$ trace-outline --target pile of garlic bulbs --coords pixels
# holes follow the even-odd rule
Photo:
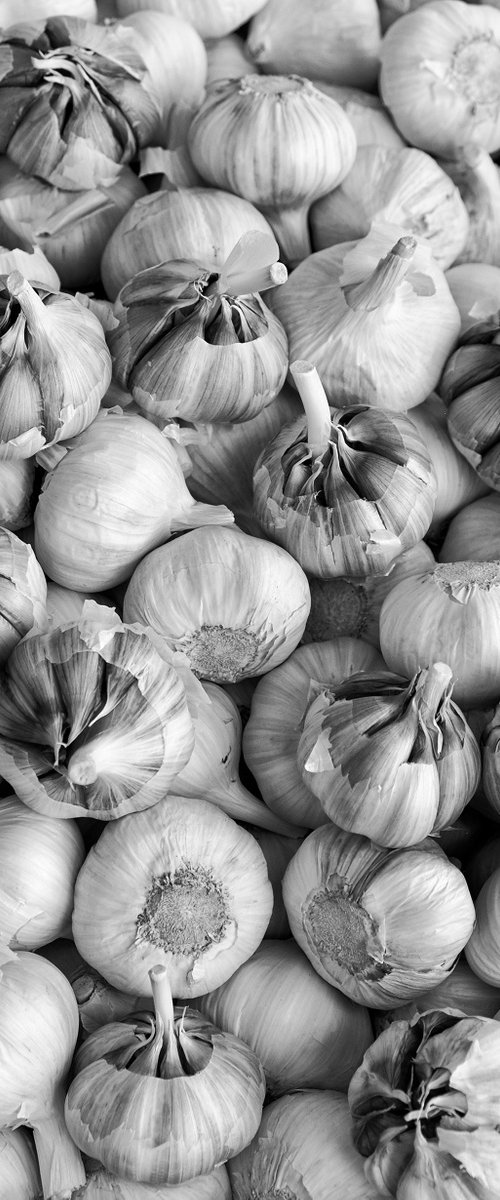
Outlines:
[[[500,428],[500,8],[471,0],[110,0],[45,0],[20,6],[0,0],[0,1200],[410,1200],[496,1200],[500,1175],[500,1111],[495,1053],[500,1047],[500,556],[497,456]]]

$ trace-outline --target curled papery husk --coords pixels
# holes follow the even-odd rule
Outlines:
[[[340,104],[348,116],[355,131],[358,147],[373,144],[399,149],[406,145],[404,140],[396,128],[388,111],[383,105],[378,95],[367,92],[360,88],[329,84],[322,80],[316,79],[315,86],[324,91]]]
[[[442,160],[441,165],[457,186],[468,213],[468,233],[464,243],[456,258],[456,264],[467,263],[482,263],[500,266],[500,171],[487,151],[479,145],[473,143],[464,147],[454,160]]]
[[[55,965],[66,977],[72,986],[78,1006],[80,1025],[80,1037],[85,1038],[91,1033],[108,1023],[119,1020],[135,1011],[147,1008],[150,1000],[144,996],[132,996],[111,986],[99,972],[83,960],[73,941],[68,938],[60,938],[48,945],[42,947],[39,953]],[[68,822],[59,822],[59,825],[66,827]]]
[[[146,188],[128,166],[121,167],[110,186],[103,185],[83,192],[70,192],[52,186],[33,176],[27,176],[4,156],[0,160],[0,239],[12,249],[12,254],[22,254],[23,261],[15,264],[29,279],[45,282],[54,290],[59,286],[72,290],[95,286],[99,280],[100,261],[105,247],[115,227],[137,198],[145,194]],[[51,278],[40,273],[50,271]],[[22,252],[12,247],[23,247]]]
[[[459,1196],[461,1200],[493,1200],[497,1190],[500,1137],[498,1126],[500,1109],[495,1067],[500,1053],[500,1023],[477,1015],[463,1017],[457,1012],[432,1009],[409,1020],[396,1021],[380,1034],[366,1053],[363,1063],[353,1075],[348,1093],[354,1142],[361,1155],[367,1158],[366,1177],[381,1194],[404,1198],[431,1195],[438,1197]]]
[[[252,1048],[264,1067],[268,1097],[274,1097],[303,1088],[319,1088],[346,1091],[349,1081],[374,1037],[367,1008],[356,1004],[319,977],[292,938],[286,941],[266,940],[244,964],[222,985],[198,1000],[200,1010],[216,1025],[240,1038]],[[309,1016],[314,1013],[314,1028],[310,1025]]]
[[[6,960],[2,949],[0,974],[0,1126],[10,1128],[25,1124],[32,1127],[44,1198],[67,1198],[85,1182],[85,1173],[80,1155],[66,1128],[63,1109],[66,1083],[78,1035],[78,1008],[71,986],[65,977],[54,965],[35,953],[22,951]]]
[[[269,302],[288,332],[290,361],[306,359],[314,363],[331,404],[337,408],[366,404],[401,413],[423,402],[438,382],[446,359],[456,344],[461,320],[444,274],[424,239],[407,234],[399,225],[374,224],[366,237],[317,251],[298,265],[284,285],[273,292]]]
[[[421,667],[435,661],[447,662],[453,673],[455,702],[465,709],[496,703],[500,695],[500,641],[496,634],[500,617],[500,561],[477,562],[462,561],[438,563],[432,569],[400,581],[383,602],[380,617],[380,643],[382,654],[390,670],[409,678]]]
[[[46,605],[47,595],[47,584],[45,576],[32,548],[12,532],[0,524],[0,665],[4,663],[16,644],[31,632],[42,632],[47,628],[48,618]]]
[[[280,666],[258,681],[252,698],[250,715],[243,732],[243,756],[267,805],[284,819],[312,828],[325,824],[326,817],[321,804],[304,784],[297,763],[297,748],[313,680],[327,687],[357,672],[384,670],[383,660],[375,648],[355,637],[341,637],[328,641],[298,646]]]
[[[452,1009],[467,1016],[477,1016],[493,1018],[500,1008],[500,987],[493,987],[482,980],[474,973],[462,955],[448,976],[443,982],[417,998],[411,1004],[375,1014],[374,1024],[376,1036],[393,1021],[410,1020],[417,1014],[434,1009]]]
[[[491,152],[500,147],[500,15],[490,4],[483,8],[456,0],[435,0],[405,15],[393,23],[382,41],[379,83],[381,97],[389,109],[398,128],[410,143],[434,155],[452,158],[465,142],[476,142]]]
[[[186,472],[187,484],[193,496],[204,503],[226,503],[234,514],[236,523],[243,532],[256,536],[262,536],[262,531],[253,511],[253,469],[258,455],[283,425],[296,419],[302,411],[302,406],[295,390],[285,385],[277,397],[253,418],[237,424],[209,423],[178,429],[178,434],[187,453],[189,461]]]
[[[460,339],[474,331],[479,326],[484,333],[489,328],[498,328],[498,313],[500,306],[500,268],[490,264],[476,263],[466,263],[451,267],[445,274],[448,285],[459,310],[461,322]]]
[[[197,676],[216,683],[231,682],[265,673],[286,659],[300,641],[310,609],[309,586],[304,572],[292,555],[263,539],[247,535],[237,528],[207,526],[172,541],[145,556],[136,568],[126,590],[123,606],[124,619],[148,625],[172,651],[181,652],[185,662]]]
[[[360,638],[379,649],[379,618],[381,606],[386,596],[400,579],[431,567],[435,561],[432,551],[425,541],[420,541],[397,557],[386,575],[368,576],[364,579],[345,577],[330,579],[310,578],[311,607],[302,642],[323,642],[342,637]]]
[[[478,561],[491,561],[491,558],[500,559],[500,494],[496,491],[483,496],[462,508],[455,515],[449,525],[438,555],[439,562],[456,562],[469,560]]]
[[[500,405],[500,310],[495,324],[490,318],[485,331],[479,324],[460,340],[460,344],[448,360],[438,388],[447,408],[447,423],[450,436],[459,451],[471,465],[485,485],[500,491],[500,422],[498,412]]]
[[[297,762],[305,784],[319,800],[328,818],[341,828],[370,838],[382,846],[410,846],[446,827],[458,817],[477,789],[481,772],[481,758],[478,744],[460,709],[452,702],[452,672],[446,664],[439,662],[417,672],[410,683],[388,672],[356,674],[327,688],[314,687],[303,720],[303,727],[297,749]]]
[[[0,1164],[1,1168],[0,1183],[0,1200],[10,1200],[14,1197],[18,1200],[36,1200],[41,1194],[41,1183],[37,1160],[31,1132],[26,1128],[21,1127],[16,1129],[5,1129],[0,1132]]]
[[[297,0],[269,0],[250,23],[247,38],[247,51],[259,69],[267,73],[284,74],[295,72],[309,77],[343,85],[353,85],[371,92],[376,90],[381,38],[379,12],[376,0],[317,0],[307,9]]]
[[[84,1156],[87,1173],[87,1182],[76,1200],[231,1200],[231,1192],[227,1168],[222,1164],[209,1173],[177,1185],[161,1184],[157,1185],[143,1184],[136,1181],[131,1182],[108,1171],[95,1160],[89,1160]]]
[[[21,800],[36,811],[55,817],[91,816],[106,821],[157,803],[188,760],[194,744],[194,733],[183,684],[177,672],[158,654],[145,629],[124,626],[113,610],[90,605],[78,622],[29,638],[14,649],[4,669],[0,699],[0,774],[10,783]]]
[[[188,762],[176,777],[175,789],[178,796],[203,799],[216,805],[234,819],[285,835],[294,836],[293,826],[281,820],[244,786],[240,779],[239,770],[242,730],[242,722],[236,702],[222,688],[212,683],[205,683],[197,696],[192,716],[194,728],[194,747]]]
[[[319,974],[356,1002],[378,1009],[392,1009],[395,1005],[408,1002],[444,980],[471,935],[475,919],[474,905],[461,871],[451,863],[433,838],[408,848],[384,849],[358,834],[347,833],[328,823],[309,834],[288,866],[283,881],[283,894],[293,936]]]
[[[240,238],[219,273],[198,263],[180,262],[162,263],[140,272],[122,288],[113,307],[118,324],[108,337],[117,382],[130,391],[140,411],[161,428],[167,420],[232,422],[249,420],[276,397],[283,386],[288,368],[288,341],[280,321],[265,304],[258,292],[286,280],[286,268],[278,261],[279,247],[273,238],[257,230]]]
[[[138,413],[119,409],[102,409],[87,430],[72,440],[67,452],[46,475],[34,514],[36,555],[47,575],[55,582],[74,589],[98,592],[128,580],[143,557],[153,548],[165,542],[176,532],[203,524],[232,524],[233,516],[225,506],[205,505],[194,500],[185,483],[182,467],[172,441],[162,436],[160,430]]]
[[[428,534],[431,538],[442,539],[443,530],[453,516],[478,497],[485,495],[489,491],[488,487],[452,441],[448,428],[446,405],[437,393],[432,393],[423,403],[411,409],[410,417],[423,439],[434,470],[437,488],[434,508]],[[457,558],[465,558],[469,555],[458,555]]]
[[[286,939],[291,937],[289,924],[282,896],[282,881],[285,869],[302,841],[302,836],[285,836],[251,825],[250,830],[260,847],[266,860],[268,874],[273,890],[273,909],[264,937],[268,939]]]
[[[12,531],[19,531],[30,524],[32,517],[32,503],[34,501],[35,465],[34,459],[2,459],[0,474],[0,525]]]
[[[362,238],[368,234],[373,221],[392,223],[428,242],[437,263],[444,271],[454,263],[465,246],[469,223],[466,207],[457,186],[431,156],[411,147],[393,148],[383,145],[369,144],[358,148],[355,162],[343,182],[329,194],[315,201],[309,213],[313,250],[318,251],[332,245]]]
[[[310,253],[311,247],[307,221],[308,209],[313,200],[329,191],[343,179],[353,164],[356,152],[356,138],[352,125],[340,106],[305,77],[296,74],[248,74],[238,79],[223,80],[212,85],[190,126],[187,140],[192,160],[204,179],[214,187],[225,188],[245,197],[264,213],[271,225],[287,264],[299,261]]]
[[[220,189],[204,187],[186,187],[174,190],[160,190],[136,201],[118,224],[106,245],[101,262],[102,283],[109,298],[113,301],[122,287],[139,272],[160,262],[184,259],[203,262],[215,271],[220,270],[238,239],[245,233],[258,230],[268,234],[272,233],[269,223],[255,206],[242,197]]]
[[[222,1030],[190,1007],[174,1007],[164,968],[159,965],[150,971],[155,1008],[106,1026],[90,1035],[75,1055],[74,1074],[65,1101],[65,1119],[72,1136],[82,1150],[101,1161],[106,1168],[133,1182],[178,1184],[211,1171],[247,1145],[259,1126],[265,1092],[264,1070],[251,1048],[238,1038]]]
[[[273,899],[264,856],[253,836],[208,802],[168,795],[162,803],[107,826],[85,860],[76,883],[72,934],[81,955],[114,986],[138,996],[152,993],[148,970],[158,962],[166,965],[174,995],[192,998],[220,985],[254,952],[264,935],[272,909]]]
[[[228,1163],[233,1200],[250,1200],[254,1197],[292,1197],[307,1196],[314,1200],[340,1200],[343,1195],[351,1200],[376,1200],[376,1191],[366,1180],[362,1162],[352,1143],[351,1122],[346,1096],[342,1092],[311,1089],[279,1097],[265,1107],[258,1133],[246,1149]]]
[[[203,39],[220,38],[244,25],[262,6],[265,0],[212,0],[208,9],[205,0],[116,0],[118,14],[123,17],[138,10],[154,8],[165,13],[180,17],[190,22],[198,31]]]
[[[38,247],[28,246],[22,248],[22,239],[16,236],[11,239],[17,243],[11,246],[9,237],[0,216],[0,238],[4,244],[0,248],[0,275],[7,276],[17,270],[27,278],[29,282],[44,286],[50,291],[58,291],[61,285],[60,278],[43,252]]]
[[[85,856],[83,837],[75,821],[61,821],[33,812],[14,795],[0,800],[0,942],[14,950],[34,950],[66,934],[71,927],[74,885]]]
[[[310,575],[326,579],[349,576],[384,575],[402,552],[422,539],[431,522],[436,492],[434,472],[424,442],[408,416],[357,404],[346,409],[328,407],[326,396],[310,362],[293,363],[301,382],[316,379],[322,392],[321,402],[325,419],[320,441],[315,442],[310,419],[301,418],[283,428],[260,454],[254,466],[254,512],[265,535],[289,551]]]
[[[65,14],[6,29],[0,44],[0,58],[4,103],[0,125],[0,150],[11,158],[21,169],[61,188],[75,192],[113,183],[121,165],[131,162],[141,146],[158,142],[176,104],[181,105],[185,94],[188,104],[194,86],[200,100],[206,76],[206,55],[200,37],[188,23],[156,13],[144,21],[139,13],[128,21],[98,25]],[[193,72],[185,71],[185,86],[179,95],[183,65],[191,51]],[[174,96],[169,92],[174,83]]]
[[[51,291],[41,284],[33,286],[17,269],[7,276],[0,277],[0,349],[3,361],[0,371],[0,459],[12,457],[31,457],[44,448],[66,439],[85,429],[95,417],[111,379],[111,359],[100,320],[69,293]]]

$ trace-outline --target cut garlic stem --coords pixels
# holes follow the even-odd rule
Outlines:
[[[87,786],[96,782],[98,775],[96,764],[86,747],[82,747],[74,751],[69,761],[67,769],[67,774],[70,781],[77,786]]]
[[[167,968],[162,964],[157,964],[148,971],[151,983],[155,1012],[161,1020],[164,1030],[163,1040],[166,1048],[169,1044],[174,1018],[174,1011],[172,995],[169,981]]]
[[[411,264],[417,245],[416,239],[411,235],[401,237],[385,257],[381,259],[372,274],[365,280],[357,284],[349,285],[343,289],[345,299],[350,308],[357,310],[361,309],[369,311],[378,308],[392,299],[397,288],[404,278]]]
[[[290,364],[290,371],[300,396],[307,417],[307,440],[313,458],[318,457],[324,453],[328,446],[331,436],[331,414],[327,396],[317,370],[313,364],[304,360],[297,360]]]
[[[420,695],[421,704],[425,707],[430,714],[434,714],[442,700],[443,696],[449,687],[452,677],[452,670],[446,663],[438,662],[430,665],[425,675],[425,677]]]
[[[24,316],[29,325],[35,322],[44,322],[47,314],[45,305],[37,293],[26,278],[17,270],[10,273],[7,278],[7,288],[12,298],[16,299],[20,306]]]

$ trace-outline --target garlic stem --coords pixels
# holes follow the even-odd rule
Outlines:
[[[29,282],[17,269],[8,275],[6,283],[11,297],[17,300],[26,319],[31,328],[31,322],[44,321],[46,314],[46,309],[43,302]]]
[[[240,272],[230,272],[226,278],[222,271],[220,283],[215,286],[215,291],[224,293],[228,292],[234,296],[241,296],[259,293],[273,287],[285,283],[288,277],[287,267],[281,262],[277,262],[252,270],[244,270]],[[206,295],[210,294],[212,289],[207,287]]]
[[[233,780],[231,787],[217,789],[213,788],[203,796],[208,802],[216,804],[223,811],[235,820],[253,825],[281,836],[294,837],[300,836],[305,830],[290,822],[284,820],[277,815],[262,801],[256,797],[237,780]]]
[[[164,1028],[163,1043],[166,1049],[169,1048],[174,1019],[174,1011],[172,995],[169,981],[167,968],[162,964],[157,964],[148,971],[151,984],[156,1015],[160,1018]]]
[[[430,716],[434,716],[437,709],[452,680],[452,670],[446,663],[438,662],[430,665],[425,674],[420,694],[420,701],[422,706],[426,709]]]
[[[404,278],[409,268],[417,246],[417,242],[415,238],[409,235],[401,237],[385,257],[380,260],[376,268],[368,278],[357,284],[349,285],[343,288],[344,297],[349,307],[355,310],[362,309],[368,311],[375,309],[392,300],[395,291]]]
[[[86,1175],[81,1156],[67,1129],[63,1114],[64,1110],[64,1090],[61,1086],[55,1094],[53,1111],[44,1119],[33,1125],[33,1133],[42,1184],[44,1200],[65,1200],[71,1196],[75,1190],[86,1183]]]
[[[290,371],[300,396],[307,417],[307,440],[313,459],[321,456],[327,448],[331,437],[331,414],[327,396],[322,384],[317,370],[312,363],[304,360],[297,360],[290,364]]]

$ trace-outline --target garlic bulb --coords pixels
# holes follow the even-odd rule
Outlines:
[[[153,187],[153,194],[160,190],[174,191],[178,189],[198,187],[203,186],[203,181],[193,165],[188,149],[184,143],[172,149],[160,147],[146,147],[141,150],[139,160],[139,177],[146,180],[150,192]]]
[[[452,1009],[468,1016],[477,1016],[493,1018],[499,1009],[500,1001],[500,988],[493,987],[478,978],[469,966],[466,959],[462,956],[442,983],[415,999],[411,1004],[397,1008],[389,1012],[381,1012],[375,1015],[375,1030],[377,1035],[392,1021],[409,1020],[418,1013],[424,1013],[428,1010],[437,1009]]]
[[[462,1017],[454,1011],[431,1010],[410,1020],[395,1021],[375,1040],[352,1079],[348,1093],[354,1143],[365,1160],[365,1176],[380,1194],[404,1197],[430,1195],[459,1196],[465,1200],[493,1198],[497,1191],[499,1144],[498,1122],[499,1108],[495,1066],[500,1049],[500,1026],[497,1021],[480,1016]]]
[[[252,417],[275,398],[283,386],[288,368],[288,348],[286,334],[279,320],[263,302],[259,292],[285,281],[288,271],[278,260],[279,248],[273,238],[257,230],[240,238],[218,273],[200,263],[184,261],[161,263],[140,272],[121,289],[113,307],[118,324],[108,337],[117,382],[130,391],[140,411],[161,428],[167,420],[178,417],[188,421],[244,421]]]
[[[150,627],[171,650],[181,653],[185,662],[198,677],[217,683],[231,682],[265,673],[287,658],[300,641],[310,608],[309,586],[303,570],[290,554],[269,542],[246,534],[236,528],[207,526],[173,540],[144,556],[132,575],[124,597],[123,612],[125,621],[138,621]]]
[[[113,1021],[120,1020],[133,1012],[146,1009],[149,1003],[148,998],[143,996],[134,997],[110,986],[100,973],[86,963],[78,952],[73,940],[61,938],[41,948],[39,952],[63,973],[72,986],[78,1006],[80,1025],[80,1034],[83,1039],[96,1030]],[[60,820],[59,825],[65,827],[69,824]]]
[[[400,581],[384,601],[380,615],[380,643],[382,654],[389,669],[409,678],[422,666],[438,660],[446,662],[454,673],[454,702],[466,709],[496,703],[500,694],[500,645],[497,646],[494,634],[499,620],[500,606],[500,561],[479,562],[463,561],[439,563],[432,569]]]
[[[430,155],[408,146],[398,149],[376,144],[359,146],[354,164],[345,179],[331,192],[314,202],[309,213],[313,250],[318,251],[332,245],[364,237],[369,233],[372,222],[392,223],[429,243],[436,262],[444,271],[458,259],[465,246],[469,227],[467,210],[458,187]]]
[[[207,89],[213,83],[230,78],[238,78],[248,73],[253,69],[253,65],[248,55],[243,39],[236,33],[231,33],[218,37],[211,37],[206,41],[207,59],[207,78],[206,83]]]
[[[194,744],[194,733],[183,684],[177,672],[158,654],[145,629],[124,626],[114,611],[90,605],[79,621],[27,639],[14,649],[4,669],[0,699],[0,774],[10,783],[21,800],[35,811],[55,817],[73,817],[87,814],[106,821],[157,803],[188,760]]]
[[[293,936],[321,977],[358,1003],[387,1010],[413,999],[445,979],[471,935],[475,919],[474,905],[461,871],[451,863],[433,838],[407,848],[385,849],[357,834],[343,832],[330,823],[312,831],[305,839],[284,873],[283,894]]]
[[[310,578],[311,608],[302,641],[310,643],[323,642],[345,637],[360,638],[379,649],[379,619],[381,606],[386,596],[400,579],[430,568],[435,560],[431,549],[424,541],[420,541],[397,557],[386,575],[370,576],[362,579],[343,576],[331,579]]]
[[[486,330],[479,323],[462,338],[457,348],[447,361],[440,383],[440,393],[447,407],[447,423],[450,436],[459,451],[473,467],[482,482],[488,487],[500,490],[500,422],[497,414],[500,394],[500,312],[495,321],[492,317],[488,319]]]
[[[319,800],[328,818],[341,828],[369,837],[381,846],[410,846],[448,826],[458,817],[479,786],[481,758],[478,744],[460,709],[452,702],[452,672],[445,663],[433,663],[429,668],[418,671],[409,683],[388,672],[355,674],[327,688],[315,685],[302,721],[302,731],[297,748],[297,761],[304,783]]]
[[[470,145],[466,145],[457,160],[445,161],[441,164],[458,187],[469,216],[467,238],[455,260],[457,264],[469,262],[474,263],[478,262],[500,266],[500,171],[486,150],[474,142]]]
[[[500,750],[500,703],[497,703],[493,713],[488,715],[481,737],[482,761],[481,787],[492,811],[492,815],[496,813],[500,816],[500,768],[499,764]]]
[[[111,378],[111,358],[100,321],[74,297],[66,293],[49,291],[42,285],[33,285],[17,270],[6,277],[0,277],[0,344],[3,360],[0,376],[0,457],[31,457],[43,448],[70,437],[86,428],[96,415]]]
[[[213,805],[201,800],[184,798],[169,794],[164,801],[148,810],[108,824],[87,856],[76,882],[73,921],[73,938],[81,956],[115,987],[138,996],[152,993],[148,970],[160,961],[167,967],[173,995],[192,998],[220,985],[255,951],[265,933],[273,902],[264,856],[252,835]]]
[[[251,1200],[255,1197],[280,1197],[280,1191],[285,1198],[299,1196],[299,1187],[312,1200],[341,1200],[344,1196],[352,1200],[376,1200],[376,1193],[365,1177],[362,1162],[352,1143],[351,1122],[346,1096],[338,1091],[309,1089],[280,1097],[266,1106],[258,1132],[248,1147],[228,1163],[233,1200]]]
[[[272,233],[269,223],[255,206],[242,197],[216,188],[200,187],[181,188],[177,190],[160,190],[137,200],[117,225],[104,250],[101,262],[101,274],[103,286],[108,297],[113,301],[122,287],[139,272],[160,262],[182,259],[202,262],[216,271],[220,269],[236,243],[243,234],[256,230],[268,234]]]
[[[500,944],[500,927],[498,916],[500,909],[500,868],[496,867],[486,879],[475,900],[476,920],[474,929],[464,951],[468,964],[478,977],[496,988],[500,988],[499,950]]]
[[[178,796],[202,799],[216,805],[234,819],[285,835],[295,836],[293,827],[281,820],[242,784],[239,774],[239,766],[242,730],[242,721],[235,701],[220,687],[212,683],[205,683],[196,699],[192,715],[194,730],[194,747],[187,763],[176,777],[175,790]]]
[[[305,1087],[347,1091],[348,1082],[374,1037],[367,1009],[347,999],[337,988],[333,988],[316,973],[293,939],[285,941],[265,940],[255,952],[226,982],[198,1000],[199,1008],[214,1024],[238,1037],[252,1048],[264,1067],[268,1099]],[[307,1018],[314,1013],[313,1024]]]
[[[315,79],[315,86],[329,95],[341,105],[354,128],[358,147],[375,144],[400,149],[407,144],[395,126],[389,113],[382,103],[378,95],[368,92],[358,87],[350,87],[327,83],[323,80]]]
[[[247,39],[248,53],[260,69],[266,73],[285,74],[293,72],[315,79],[362,88],[367,92],[376,90],[381,38],[379,13],[376,0],[314,0],[307,9],[297,0],[269,0],[250,23]]]
[[[401,413],[423,402],[438,382],[447,357],[455,347],[461,320],[442,270],[435,261],[429,243],[405,233],[399,226],[374,224],[366,238],[333,246],[311,255],[294,270],[285,284],[272,293],[270,304],[284,326],[289,340],[290,360],[308,360],[314,363],[331,404],[339,408],[354,404],[366,404]]]
[[[489,491],[487,484],[479,476],[472,465],[464,457],[452,440],[448,428],[448,410],[442,398],[436,393],[432,393],[423,403],[411,409],[410,418],[422,437],[433,466],[437,487],[434,509],[428,532],[429,536],[441,540],[443,532],[451,518],[471,502],[484,495]],[[470,555],[459,554],[455,558],[464,559]],[[454,359],[454,354],[448,362]]]
[[[488,263],[466,263],[451,267],[446,273],[447,282],[459,311],[461,320],[460,340],[479,324],[485,329],[498,324],[498,312],[500,305],[500,268]]]
[[[390,26],[382,41],[379,86],[382,99],[389,109],[398,128],[410,143],[434,155],[452,159],[464,142],[475,142],[491,152],[500,147],[500,14],[490,5],[481,7],[458,0],[432,0],[416,10],[403,15]]]
[[[89,428],[72,441],[67,452],[46,476],[34,513],[36,555],[44,570],[54,582],[78,590],[99,592],[129,579],[138,563],[153,547],[161,545],[175,532],[201,524],[232,523],[232,513],[224,506],[207,505],[196,502],[188,492],[180,462],[172,442],[141,415],[126,409],[102,409]]]
[[[2,460],[0,475],[0,525],[11,531],[18,531],[29,525],[32,519],[31,509],[35,478],[35,464],[34,459],[13,459]]]
[[[0,1180],[0,1200],[10,1200],[14,1197],[18,1200],[36,1200],[41,1194],[41,1183],[37,1160],[31,1133],[24,1126],[16,1129],[5,1129],[0,1132],[0,1162],[2,1169]]]
[[[253,471],[258,455],[284,425],[296,419],[303,409],[295,389],[285,385],[277,397],[247,421],[236,424],[209,423],[179,430],[189,461],[186,478],[191,495],[205,503],[226,503],[234,514],[236,523],[243,532],[261,537],[261,529],[253,511]]]
[[[57,1200],[68,1197],[85,1182],[85,1173],[80,1154],[68,1132],[63,1113],[65,1088],[78,1034],[78,1008],[71,986],[59,970],[43,958],[29,951],[22,951],[0,964],[0,1128],[15,1128],[21,1123],[32,1127],[42,1185],[44,1200]]]
[[[96,22],[98,18],[97,4],[95,0],[23,0],[22,14],[23,22],[30,22],[38,20],[42,16],[69,15]],[[0,27],[5,28],[16,23],[19,17],[19,5],[16,0],[0,0]]]
[[[500,561],[500,494],[495,490],[460,509],[449,524],[446,535],[440,549],[438,557],[440,562],[491,561],[491,557]]]
[[[22,638],[33,632],[43,632],[47,627],[48,619],[46,606],[47,594],[47,583],[41,567],[36,558],[32,548],[7,529],[0,525],[0,665],[4,663],[13,649]]]
[[[298,646],[280,666],[258,680],[252,699],[250,715],[243,732],[242,746],[244,759],[256,781],[265,803],[283,818],[311,828],[324,824],[326,817],[321,804],[304,784],[297,763],[297,747],[313,681],[333,688],[338,681],[360,671],[373,672],[384,669],[383,660],[375,648],[355,637],[341,637],[328,641]]]
[[[471,894],[475,901],[484,883],[489,877],[500,865],[500,837],[493,837],[486,840],[465,865],[464,871]]]
[[[110,25],[122,36],[132,38],[148,69],[142,84],[158,104],[159,118],[152,135],[138,143],[139,147],[149,145],[174,148],[185,143],[190,123],[204,97],[207,71],[207,56],[204,43],[199,33],[183,12],[172,14],[157,10],[155,6],[149,4],[145,7],[139,5],[125,17]]]
[[[112,183],[122,165],[132,161],[140,146],[161,141],[161,134],[170,118],[172,107],[181,106],[185,94],[188,106],[194,85],[198,101],[202,94],[206,73],[206,55],[200,37],[188,23],[153,12],[147,20],[131,17],[129,23],[120,22],[98,25],[66,14],[47,18],[27,25],[14,25],[5,30],[0,41],[1,87],[9,89],[16,80],[15,104],[8,103],[8,90],[0,124],[0,149],[21,169],[63,189],[78,191]],[[185,70],[189,54],[192,61],[192,71]]]
[[[123,17],[138,10],[155,8],[162,12],[176,16],[188,21],[197,29],[203,39],[220,38],[244,25],[262,6],[265,0],[210,0],[210,5],[208,9],[205,0],[116,0],[118,14]]]
[[[149,971],[155,1009],[104,1027],[88,1037],[75,1056],[74,1074],[65,1102],[65,1120],[76,1145],[99,1160],[108,1169],[133,1182],[178,1184],[205,1174],[246,1146],[259,1126],[265,1091],[264,1073],[257,1056],[239,1039],[220,1030],[195,1010],[173,1006],[166,967],[159,963]]]
[[[264,214],[272,227],[286,262],[292,264],[306,257],[311,249],[307,220],[309,206],[314,200],[339,184],[351,168],[356,155],[356,138],[352,125],[340,105],[315,87],[311,80],[297,74],[249,75],[213,83],[190,126],[187,144],[195,166],[208,183],[244,196]]]
[[[83,837],[75,821],[61,821],[33,812],[13,795],[0,799],[0,943],[16,950],[34,950],[66,934],[71,925],[74,885],[85,856]]]
[[[23,245],[24,251],[14,250],[12,254],[22,254],[23,261],[15,264],[29,279],[46,282],[51,289],[83,290],[95,286],[99,279],[100,260],[105,247],[115,227],[134,201],[146,193],[145,186],[128,166],[120,167],[111,185],[104,184],[82,192],[72,192],[55,187],[22,172],[4,155],[0,160],[0,235],[16,246]],[[42,269],[50,271],[52,278],[39,274]]]
[[[259,455],[254,468],[254,511],[265,535],[289,551],[310,575],[326,578],[385,574],[399,554],[422,539],[430,525],[437,486],[425,445],[408,416],[358,404],[345,408],[331,408],[316,368],[310,362],[298,360],[290,368],[304,404],[306,418],[284,426]]]

